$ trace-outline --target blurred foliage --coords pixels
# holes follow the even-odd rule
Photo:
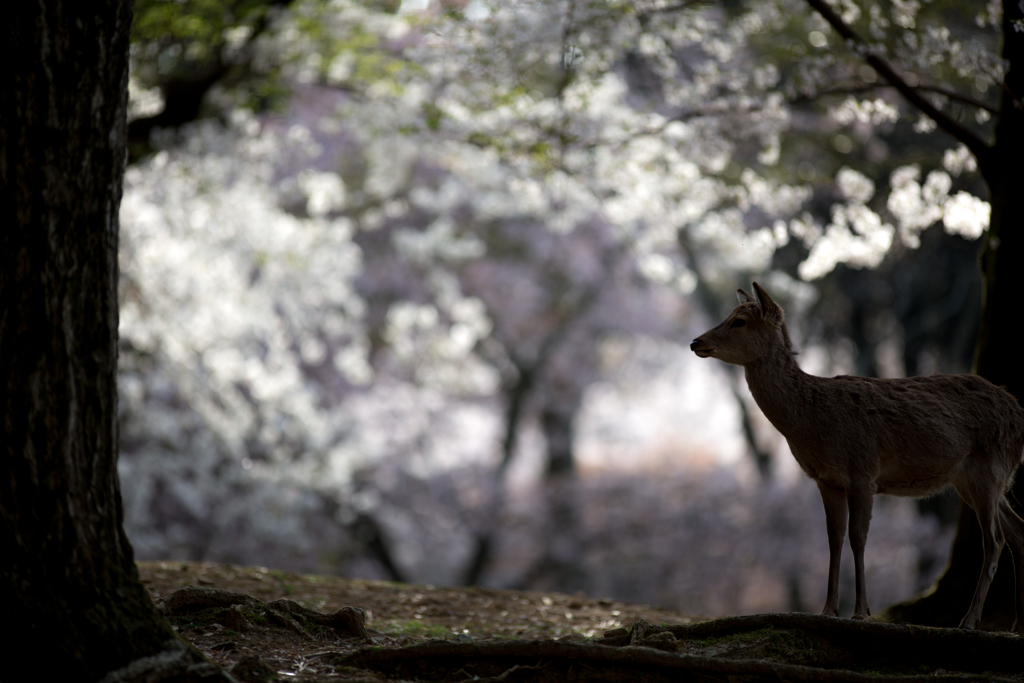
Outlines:
[[[226,29],[233,29],[250,24],[258,17],[262,18],[271,4],[263,0],[254,0],[226,3],[215,0],[135,0],[135,19],[131,33],[133,41],[137,43],[159,42],[165,45],[175,43],[193,45],[199,50],[207,50],[223,44]]]
[[[788,309],[800,345],[820,354],[812,371],[869,374],[964,370],[980,300],[974,241],[942,231],[943,208],[960,192],[986,197],[979,174],[943,134],[936,133],[802,1],[490,3],[487,18],[470,20],[448,3],[398,15],[398,2],[144,2],[137,5],[131,77],[166,98],[166,109],[135,128],[147,137],[155,126],[180,132],[157,140],[158,153],[129,170],[122,210],[122,474],[135,483],[126,495],[133,539],[142,556],[233,557],[281,564],[323,561],[328,571],[373,572],[376,546],[394,548],[395,564],[414,580],[454,581],[477,539],[498,531],[489,582],[524,583],[565,545],[571,558],[592,517],[561,525],[538,519],[533,568],[499,557],[515,497],[504,507],[490,467],[529,455],[571,462],[579,443],[604,445],[616,461],[670,450],[670,472],[695,451],[696,428],[674,443],[642,416],[660,379],[671,378],[672,428],[680,428],[680,394],[699,382],[664,359],[646,360],[641,349],[654,337],[687,372],[698,372],[682,342],[696,317],[734,306],[736,288],[759,278]],[[975,25],[976,10],[936,1],[864,7],[850,22],[978,134],[990,135],[995,82],[960,58],[993,49],[998,37],[991,22]],[[707,516],[649,500],[643,486],[618,496],[632,502],[594,531],[592,549],[604,548],[611,534],[639,545],[614,555],[641,559],[653,532],[693,534],[710,526]],[[742,511],[699,577],[678,580],[680,595],[732,595],[775,559],[753,559],[733,585],[708,588],[732,542],[746,532],[755,558],[757,529]],[[622,595],[655,564],[591,561],[595,588]],[[678,558],[706,541],[661,543],[664,569],[701,563]],[[716,401],[703,394],[693,409],[703,429],[716,429],[716,456],[728,429],[708,418]],[[894,207],[896,172],[918,171],[901,190],[912,208]],[[771,589],[802,584],[802,569],[786,568]],[[926,197],[921,175],[948,180],[949,188]],[[700,611],[748,609],[738,599],[700,605]],[[409,491],[443,479],[443,490],[417,500]],[[936,554],[917,548],[903,562],[904,595],[915,557]],[[352,473],[361,463],[377,474],[363,486]],[[813,271],[801,267],[839,232]],[[600,394],[620,401],[599,414],[592,403]],[[635,530],[612,529],[635,511]],[[637,593],[635,599],[672,601],[672,597]],[[910,224],[915,207],[933,218]],[[766,487],[758,496],[791,494]],[[957,100],[938,88],[970,94]]]
[[[137,76],[154,86],[167,79],[185,77],[191,68],[207,68],[210,64],[222,62],[233,51],[237,51],[255,34],[263,30],[273,10],[289,4],[288,0],[243,0],[227,3],[210,0],[136,0],[134,21],[131,33],[133,55],[138,61]]]
[[[132,31],[132,77],[138,87],[159,89],[166,103],[165,110],[179,110],[155,121],[159,127],[174,128],[203,116],[228,116],[232,108],[242,106],[257,112],[284,110],[288,105],[296,69],[306,71],[305,80],[329,81],[344,89],[387,87],[401,70],[416,66],[396,56],[379,33],[344,15],[336,3],[325,0],[241,0],[225,3],[208,0],[137,0]],[[392,13],[399,7],[393,2],[366,2],[362,6]],[[217,87],[222,97],[212,108],[206,93]],[[316,46],[314,51],[292,49],[296,43]],[[275,22],[286,16],[285,29],[275,31]],[[185,108],[171,101],[190,101]],[[257,47],[261,40],[269,45]]]

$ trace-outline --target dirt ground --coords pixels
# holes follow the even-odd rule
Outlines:
[[[139,562],[141,579],[158,605],[175,591],[188,586],[218,589],[242,593],[267,603],[284,598],[319,613],[334,613],[344,607],[356,607],[365,611],[367,633],[374,646],[395,647],[442,639],[466,643],[487,639],[561,639],[572,641],[595,637],[614,629],[631,626],[638,618],[653,624],[689,624],[701,619],[636,605],[589,597],[476,588],[441,588],[298,574],[256,567],[184,562]],[[316,633],[249,621],[240,631],[228,627],[221,618],[202,612],[180,613],[169,616],[176,629],[210,659],[229,670],[248,655],[258,655],[280,681],[354,680],[325,663],[327,653],[347,652],[367,643],[356,638],[340,638],[330,628]]]

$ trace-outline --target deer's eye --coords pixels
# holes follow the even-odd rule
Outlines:
[[[746,323],[745,319],[739,318],[735,318],[731,323],[729,327],[732,329],[743,327]]]

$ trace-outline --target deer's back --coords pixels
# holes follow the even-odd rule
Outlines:
[[[845,376],[830,378],[810,377],[805,398],[811,422],[786,435],[795,456],[810,476],[838,486],[846,484],[839,477],[867,476],[876,482],[879,492],[917,496],[928,495],[946,487],[967,458],[984,459],[1008,478],[1020,462],[1024,439],[1024,412],[1011,394],[976,375],[934,375],[899,379],[880,379]]]

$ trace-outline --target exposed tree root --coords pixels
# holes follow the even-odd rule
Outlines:
[[[321,652],[315,658],[348,680],[407,680],[452,682],[491,681],[496,683],[566,681],[652,682],[688,680],[743,681],[836,681],[849,683],[987,680],[1020,681],[1024,666],[1024,639],[1014,635],[868,622],[802,614],[767,614],[729,618],[690,625],[656,626],[639,619],[632,628],[609,631],[601,638],[589,641],[578,635],[557,640],[519,641],[433,641],[402,648],[364,647],[353,652]],[[189,587],[171,594],[160,606],[168,616],[192,620],[215,620],[238,632],[257,626],[283,629],[304,638],[369,638],[363,611],[349,606],[331,614],[322,614],[285,599],[266,603],[238,592]],[[255,658],[231,672],[240,680],[260,683],[274,672]]]
[[[172,593],[164,600],[158,601],[158,608],[168,617],[192,615],[213,610],[212,619],[237,632],[243,632],[252,627],[253,619],[264,618],[269,622],[303,637],[315,638],[315,631],[327,628],[337,637],[367,639],[368,635],[365,625],[365,614],[360,608],[344,607],[332,614],[325,614],[306,608],[291,600],[281,599],[266,603],[245,594],[220,589],[189,586]]]
[[[124,667],[106,674],[100,683],[154,683],[162,681],[173,681],[177,683],[236,683],[236,679],[212,663],[203,659],[187,645],[178,641],[168,641],[165,650],[154,655],[134,660]]]
[[[174,592],[165,599],[157,601],[157,608],[166,615],[179,615],[217,607],[229,607],[237,604],[249,607],[257,607],[264,604],[255,598],[242,593],[214,588],[208,588],[193,586],[187,586]]]
[[[237,662],[232,668],[230,673],[243,683],[268,683],[278,680],[275,670],[257,655],[246,655]]]
[[[953,671],[1019,674],[1024,668],[1024,641],[1018,635],[882,623],[804,614],[764,614],[728,618],[691,625],[650,627],[652,633],[670,633],[685,645],[718,640],[732,639],[738,645],[729,649],[726,642],[717,644],[733,652],[730,656],[742,656],[743,648],[741,634],[763,633],[766,641],[760,648],[767,655],[781,643],[786,644],[790,662],[826,668],[885,670],[898,670],[918,666]],[[799,652],[797,661],[791,657]]]
[[[392,678],[443,681],[673,681],[694,679],[728,681],[805,681],[888,682],[961,681],[982,674],[986,680],[1017,680],[1024,661],[1024,642],[1016,636],[872,623],[796,614],[778,614],[731,618],[689,626],[659,627],[639,621],[629,633],[622,628],[595,642],[521,641],[464,643],[439,641],[393,650],[363,649],[349,655],[336,654],[327,656],[334,665],[374,670]]]
[[[307,623],[316,624],[330,628],[344,637],[355,637],[365,640],[368,636],[365,626],[365,614],[362,609],[346,606],[333,613],[325,614],[304,607],[292,600],[286,599],[279,599],[270,602],[267,609],[293,616]]]

